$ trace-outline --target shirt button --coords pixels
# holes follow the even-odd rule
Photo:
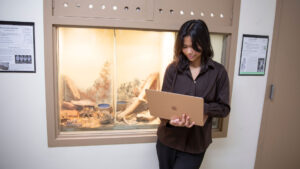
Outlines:
[[[194,84],[196,84],[196,81],[194,79]]]

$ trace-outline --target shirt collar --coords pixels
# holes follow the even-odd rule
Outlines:
[[[201,65],[201,72],[205,72],[210,68],[214,69],[215,67],[215,65],[212,59],[210,58],[208,59],[206,64]],[[189,67],[187,63],[184,67],[185,72],[186,71],[189,71]]]
[[[215,65],[212,59],[210,57],[207,62],[203,67],[207,69],[210,68],[214,69],[215,67]]]
[[[209,58],[206,64],[201,65],[201,69],[199,75],[205,73],[210,69],[214,69],[215,67],[214,61],[210,58]],[[188,64],[184,67],[183,72],[189,75],[190,76],[192,76],[190,70],[189,66],[188,65]]]

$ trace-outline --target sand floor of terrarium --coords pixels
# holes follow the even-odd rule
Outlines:
[[[156,128],[159,123],[160,123],[160,119],[155,117],[150,121],[149,121],[141,116],[138,115],[143,114],[148,114],[149,112],[150,111],[145,111],[143,112],[139,112],[138,114],[134,114],[125,121],[120,121],[116,120],[110,123],[106,124],[101,124],[101,123],[98,117],[70,117],[67,119],[63,119],[62,117],[61,123],[61,127],[62,131],[67,131],[88,130],[110,130],[139,129],[143,129]],[[60,113],[63,114],[68,110],[64,110]],[[75,109],[75,111],[73,111],[74,114],[78,114]],[[117,114],[119,113],[118,111]]]
[[[145,91],[147,89],[158,89],[159,83],[159,73],[153,73],[149,75],[143,83],[130,82],[119,87],[118,91],[121,95],[123,89],[123,95],[127,95],[124,102],[124,97],[116,103],[116,109],[111,104],[107,103],[97,104],[97,96],[101,99],[106,98],[110,95],[106,92],[110,90],[111,83],[106,74],[104,75],[100,73],[100,77],[96,80],[92,87],[85,91],[80,91],[69,77],[65,76],[62,77],[63,85],[63,97],[60,109],[60,126],[62,131],[91,130],[121,129],[138,129],[155,128],[160,122],[159,118],[157,118],[151,115],[148,109]],[[132,84],[137,84],[136,86],[132,87]]]

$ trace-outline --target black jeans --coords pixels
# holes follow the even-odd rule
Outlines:
[[[199,169],[203,160],[203,159],[205,152],[198,154],[193,154],[176,150],[164,145],[159,141],[157,141],[156,147],[158,159],[159,161],[159,168],[162,169]]]

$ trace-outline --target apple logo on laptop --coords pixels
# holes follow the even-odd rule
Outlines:
[[[178,109],[174,106],[172,106],[171,109],[175,111]]]

